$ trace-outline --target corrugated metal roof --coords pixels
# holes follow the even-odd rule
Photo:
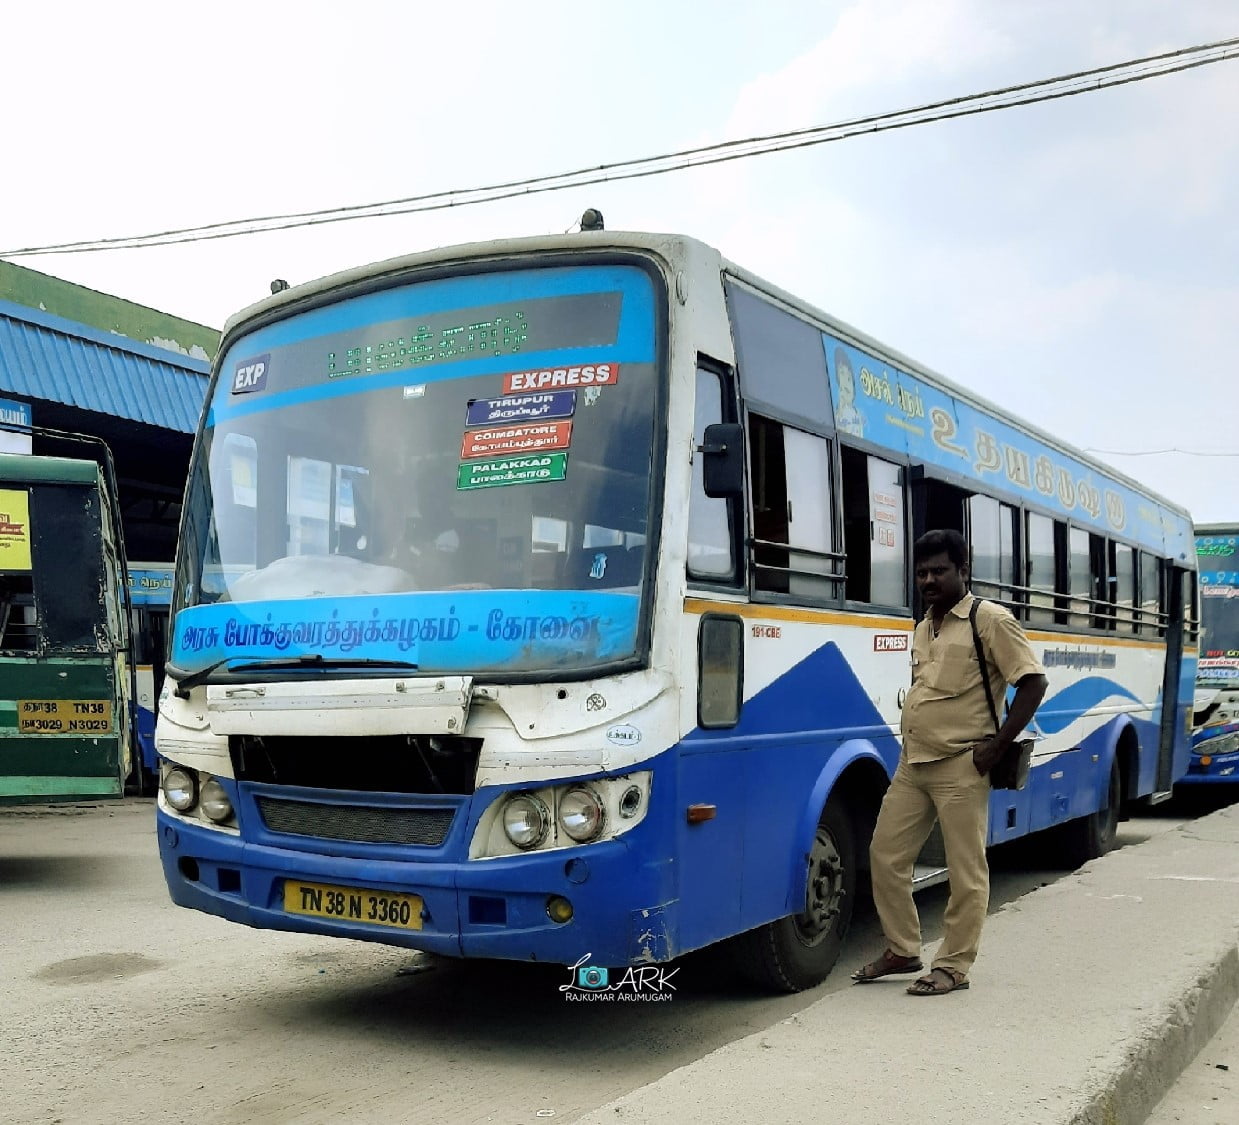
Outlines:
[[[6,301],[0,301],[0,392],[8,390],[24,397],[59,403],[185,433],[194,433],[206,390],[209,366],[204,362],[123,337],[115,336]]]

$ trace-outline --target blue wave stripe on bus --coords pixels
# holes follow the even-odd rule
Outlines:
[[[1036,726],[1044,735],[1052,735],[1061,732],[1087,712],[1116,697],[1143,704],[1142,700],[1126,688],[1112,680],[1104,677],[1090,676],[1070,685],[1056,694],[1045,699],[1037,711]]]
[[[694,729],[685,739],[754,739],[776,735],[794,734],[801,736],[824,734],[832,738],[860,737],[886,739],[894,733],[885,721],[835,643],[831,642],[816,650],[745,702],[737,726],[720,730]]]

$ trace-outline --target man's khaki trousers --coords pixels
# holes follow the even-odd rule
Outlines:
[[[944,937],[932,966],[949,968],[967,975],[976,957],[989,899],[989,871],[985,852],[990,788],[988,778],[978,774],[967,751],[949,758],[927,763],[910,764],[902,757],[883,801],[870,848],[872,893],[883,931],[892,952],[907,957],[921,955],[921,927],[912,892],[913,866],[937,819],[941,824],[949,876],[950,892],[944,920]]]

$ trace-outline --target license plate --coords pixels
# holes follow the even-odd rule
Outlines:
[[[283,909],[294,914],[362,922],[380,926],[410,930],[421,930],[423,901],[419,895],[387,892],[363,888],[328,885],[285,880]]]

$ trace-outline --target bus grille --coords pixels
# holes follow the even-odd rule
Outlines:
[[[258,796],[256,801],[266,826],[271,832],[355,842],[436,846],[441,845],[449,830],[456,810],[448,808],[394,808],[324,804]]]

